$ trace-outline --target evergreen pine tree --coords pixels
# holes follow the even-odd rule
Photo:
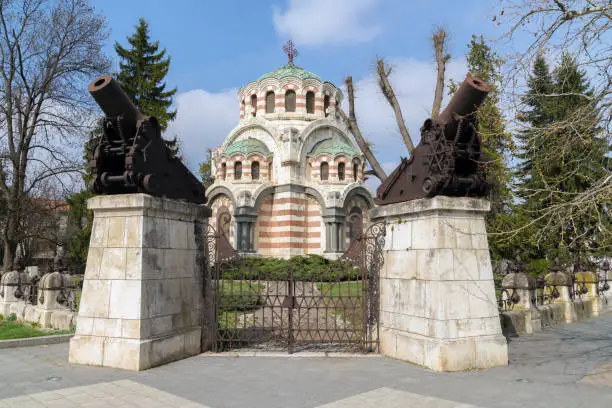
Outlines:
[[[490,239],[490,247],[494,258],[508,257],[512,256],[507,242],[495,233],[501,232],[507,227],[511,198],[509,187],[511,173],[508,168],[506,160],[506,153],[512,143],[512,137],[505,129],[503,117],[498,106],[499,102],[499,90],[502,78],[500,72],[501,66],[503,62],[485,41],[482,36],[473,35],[468,47],[466,56],[469,72],[489,83],[490,89],[489,94],[477,112],[479,135],[482,141],[483,153],[483,166],[490,189],[489,199],[491,203],[491,211],[487,216],[487,229],[492,235]]]
[[[174,119],[176,115],[176,110],[171,110],[172,100],[177,88],[166,90],[166,84],[164,80],[169,70],[170,62],[170,57],[166,55],[166,49],[159,50],[159,41],[152,42],[149,35],[149,24],[141,17],[139,23],[134,34],[128,38],[129,48],[125,48],[116,42],[114,47],[121,60],[120,65],[120,71],[117,76],[117,80],[135,105],[146,115],[155,116],[161,126],[162,131],[166,129],[169,121]],[[172,156],[178,155],[179,147],[176,138],[172,140],[166,140],[166,144]]]
[[[565,54],[551,76],[543,55],[536,59],[533,72],[528,81],[528,91],[523,100],[528,109],[520,113],[520,117],[529,127],[518,136],[521,143],[519,186],[524,202],[521,209],[534,218],[551,206],[561,206],[571,201],[575,196],[588,190],[595,182],[603,177],[609,164],[609,147],[598,125],[600,118],[597,106],[592,103],[592,92],[585,74],[570,55]],[[594,251],[602,244],[598,238],[598,230],[610,228],[610,221],[597,216],[606,212],[586,205],[584,211],[579,211],[567,221],[547,219],[535,224],[541,254],[548,257],[559,256],[566,258],[573,253],[587,254]]]

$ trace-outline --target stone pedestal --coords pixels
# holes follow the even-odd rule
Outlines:
[[[73,363],[113,367],[132,370],[139,370],[200,353],[201,341],[202,275],[196,261],[198,252],[194,231],[201,228],[195,221],[206,223],[210,212],[207,207],[139,194],[94,197],[88,201],[88,207],[94,211],[94,220],[80,306],[77,321],[76,333],[70,343],[69,360]]]
[[[489,368],[508,364],[507,342],[502,333],[488,248],[484,217],[489,208],[489,202],[478,199],[439,196],[431,199],[423,199],[377,207],[370,212],[372,221],[387,221],[384,268],[381,272],[380,329],[380,346],[384,355],[425,366],[437,371],[454,371]]]

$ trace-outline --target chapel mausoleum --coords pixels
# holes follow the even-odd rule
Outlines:
[[[364,186],[365,158],[352,140],[336,110],[343,97],[341,90],[312,73],[293,64],[294,51],[289,50],[289,63],[247,84],[238,91],[240,118],[238,125],[230,132],[222,145],[212,152],[212,170],[215,180],[206,193],[213,212],[211,222],[215,229],[224,233],[234,247],[240,252],[287,258],[295,255],[318,254],[335,259],[361,234],[368,222],[368,211],[373,205],[372,193]]]

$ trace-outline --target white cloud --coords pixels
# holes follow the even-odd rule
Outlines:
[[[177,104],[177,116],[174,121],[170,123],[165,133],[165,137],[170,138],[176,135],[180,139],[185,164],[196,174],[199,165],[206,157],[206,148],[214,148],[222,144],[231,129],[237,125],[239,120],[239,107],[236,95],[237,91],[233,89],[217,93],[210,93],[201,89],[196,89],[187,92],[179,93],[176,98]]]
[[[378,160],[388,174],[399,164],[400,156],[408,156],[408,151],[399,132],[392,109],[380,91],[375,72],[367,77],[354,81],[356,102],[356,115],[362,132],[367,141],[373,144],[372,148]],[[430,116],[434,93],[436,73],[434,63],[412,59],[388,59],[388,64],[393,68],[390,78],[402,110],[404,120],[415,145],[420,141],[420,125]],[[467,66],[464,59],[450,61],[447,66],[446,73],[447,84],[449,79],[460,81],[464,78],[467,71]],[[374,190],[380,182],[372,175],[367,184]],[[448,102],[449,98],[445,89],[443,107]],[[348,113],[346,97],[342,108]]]
[[[273,19],[276,31],[281,36],[290,38],[298,44],[309,45],[360,43],[369,41],[376,37],[382,30],[381,26],[368,20],[368,16],[380,0],[289,0],[289,5],[284,12],[275,7],[273,11]]]

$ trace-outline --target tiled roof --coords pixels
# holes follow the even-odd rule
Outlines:
[[[260,77],[258,81],[268,78],[275,78],[279,79],[287,77],[296,77],[302,79],[312,78],[321,81],[320,77],[304,69],[292,64],[287,64],[275,70],[265,74]]]

